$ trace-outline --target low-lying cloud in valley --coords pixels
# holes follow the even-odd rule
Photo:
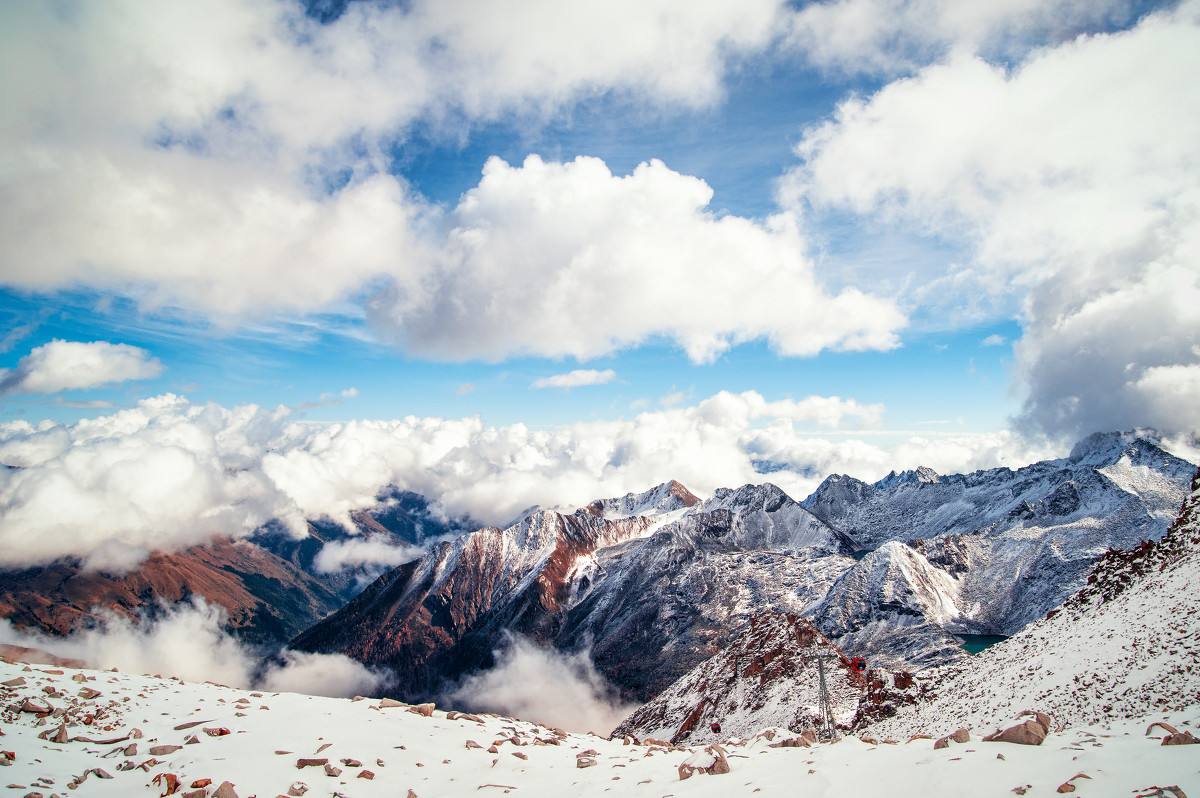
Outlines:
[[[610,421],[586,421],[538,430],[522,424],[490,427],[477,417],[450,419],[433,417],[317,424],[298,421],[289,409],[192,403],[174,394],[154,397],[123,411],[70,424],[11,422],[0,425],[0,483],[0,567],[22,567],[77,557],[88,567],[119,573],[134,567],[154,550],[174,551],[222,537],[248,537],[274,519],[299,536],[307,534],[306,519],[328,517],[352,529],[351,511],[374,506],[381,492],[393,486],[429,497],[443,513],[501,525],[529,506],[581,506],[597,498],[618,496],[675,478],[703,496],[717,488],[769,480],[801,499],[828,473],[839,472],[875,480],[892,469],[927,465],[944,472],[1031,462],[1049,452],[1008,433],[903,436],[898,444],[871,438],[885,408],[835,396],[771,401],[754,392],[720,392],[694,405],[673,407]],[[363,564],[390,565],[409,559],[415,552],[366,537],[335,545],[322,555],[317,567],[328,571]]]
[[[0,619],[0,643],[40,649],[62,657],[80,660],[96,670],[114,667],[125,672],[176,676],[187,681],[212,681],[229,686],[342,697],[375,692],[388,684],[387,676],[341,654],[318,654],[283,650],[264,665],[262,654],[243,644],[223,628],[224,616],[221,610],[198,599],[191,603],[181,603],[155,614],[131,619],[109,613],[98,625],[58,638],[17,629],[8,619]]]
[[[545,725],[570,731],[591,732],[604,736],[636,709],[638,705],[624,702],[613,688],[595,668],[587,650],[568,654],[542,647],[523,637],[506,633],[503,644],[494,653],[496,662],[494,668],[468,676],[445,696],[455,706],[537,721]]]

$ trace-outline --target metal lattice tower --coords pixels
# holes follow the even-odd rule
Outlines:
[[[837,658],[827,654],[814,654],[811,658],[816,663],[819,680],[819,714],[818,739],[825,741],[830,741],[837,738],[837,729],[832,710],[832,704],[827,683],[825,665],[826,661],[833,661]]]

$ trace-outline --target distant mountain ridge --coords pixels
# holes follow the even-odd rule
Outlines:
[[[939,665],[966,656],[955,633],[1012,633],[1077,591],[1095,559],[1108,548],[1129,546],[1165,532],[1194,467],[1138,433],[1108,433],[1084,439],[1067,458],[964,475],[940,475],[928,468],[893,474],[874,484],[834,475],[801,503],[769,483],[719,490],[702,502],[674,481],[642,493],[594,502],[572,513],[536,509],[508,529],[481,530],[386,575],[356,600],[292,642],[296,648],[349,654],[370,664],[397,668],[416,694],[436,688],[434,682],[488,666],[507,629],[562,650],[588,649],[599,671],[631,698],[646,701],[735,640],[755,615],[764,611],[803,614],[848,654],[866,656],[873,666],[908,669]],[[524,526],[543,530],[532,537]]]
[[[383,568],[358,567],[324,573],[317,566],[317,558],[326,546],[368,540],[393,545],[415,545],[463,530],[465,519],[445,519],[433,511],[428,501],[410,492],[393,490],[383,493],[376,508],[353,512],[354,534],[331,521],[319,519],[308,522],[307,536],[298,539],[283,531],[266,528],[247,540],[220,540],[176,552],[157,552],[127,574],[115,575],[83,569],[77,562],[67,561],[27,569],[0,570],[0,615],[19,627],[61,636],[97,622],[104,612],[126,617],[159,612],[160,606],[199,598],[226,611],[228,629],[247,642],[269,646],[284,642],[343,605],[359,591],[364,578],[374,578]]]
[[[873,551],[845,573],[811,612],[819,627],[846,648],[885,667],[928,666],[958,657],[952,632],[1010,635],[1057,606],[1081,586],[1095,559],[1111,548],[1127,548],[1162,535],[1174,517],[1195,465],[1172,455],[1144,436],[1129,432],[1091,435],[1076,445],[1068,458],[1039,462],[1019,469],[997,468],[964,475],[938,475],[929,468],[893,474],[871,485],[845,476],[830,476],[803,504],[858,547]]]

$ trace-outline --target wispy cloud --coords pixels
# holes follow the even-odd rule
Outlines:
[[[999,334],[991,334],[980,341],[980,345],[986,347],[996,347],[1005,345],[1007,342],[1007,338]]]
[[[616,379],[616,372],[611,369],[600,370],[578,369],[572,371],[540,378],[534,381],[531,386],[536,389],[556,388],[561,389],[570,389],[580,387],[606,384]]]

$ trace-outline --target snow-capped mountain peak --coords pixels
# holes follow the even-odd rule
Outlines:
[[[673,479],[640,493],[631,492],[620,497],[596,500],[587,505],[584,509],[593,514],[610,519],[626,518],[632,516],[654,516],[691,507],[700,503],[700,499],[693,494],[681,483]]]

